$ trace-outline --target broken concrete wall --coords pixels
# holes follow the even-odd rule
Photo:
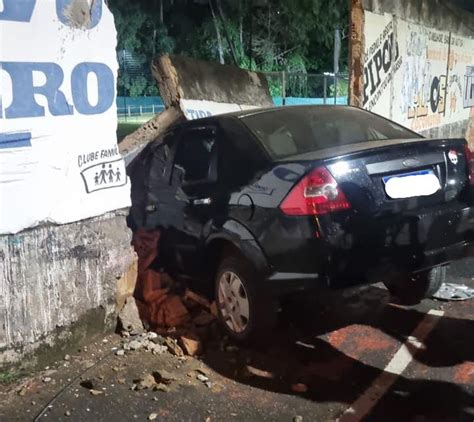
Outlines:
[[[252,108],[273,106],[273,102],[270,94],[266,77],[261,73],[247,70],[232,66],[198,60],[183,56],[163,55],[154,59],[151,65],[152,72],[157,82],[161,96],[166,106],[166,110],[153,118],[123,140],[120,144],[120,151],[128,166],[130,162],[147,143],[155,139],[171,125],[182,119],[194,119]]]
[[[188,119],[193,119],[246,109],[273,105],[272,99],[270,95],[266,78],[263,74],[242,69],[236,67],[187,58],[182,56],[174,56],[164,55],[154,60],[152,67],[152,72],[160,87],[160,92],[167,107],[179,107]]]
[[[364,47],[365,43],[364,34],[364,13],[362,0],[351,0],[350,19],[350,30],[349,53],[350,64],[349,93],[349,104],[359,107],[363,107],[363,96],[364,80],[363,76],[364,72]]]
[[[55,351],[70,348],[85,340],[89,340],[93,334],[110,328],[115,319],[116,303],[116,291],[127,292],[130,280],[123,276],[133,265],[135,256],[130,245],[131,235],[125,223],[126,211],[111,213],[81,222],[58,226],[45,226],[0,238],[0,336],[0,367],[16,363],[40,350],[46,355],[52,353],[53,360]],[[36,363],[41,356],[29,359],[30,364]],[[83,333],[78,337],[77,330]]]
[[[113,318],[116,299],[123,302],[123,296],[130,292],[133,276],[127,277],[127,271],[135,256],[130,246],[130,234],[126,224],[127,208],[130,204],[130,186],[116,140],[117,116],[115,103],[117,66],[116,35],[113,17],[104,0],[71,0],[33,1],[2,0],[0,4],[0,298],[0,366],[23,364],[55,359],[54,352],[87,339],[95,332],[104,330]]]
[[[351,68],[351,103],[357,105],[394,120],[426,136],[437,137],[467,137],[474,91],[474,15],[457,8],[449,3],[436,0],[353,0],[352,5],[352,29],[356,32],[351,38],[364,43],[363,49],[352,49],[350,58]],[[362,92],[353,88],[358,82],[362,71],[364,83]],[[364,10],[358,14],[361,4]]]
[[[193,119],[240,110],[273,105],[266,78],[263,74],[233,67],[177,56],[164,55],[155,59],[152,64],[152,71],[167,109],[153,118],[121,142],[120,150],[127,164],[133,160],[146,144],[158,138],[173,124],[180,120]],[[170,214],[182,215],[182,205],[187,199],[179,199],[177,192],[177,181],[170,183],[157,183],[163,174],[162,166],[165,161],[158,147],[154,149],[147,158],[139,157],[127,168],[132,184],[132,198],[131,225],[134,229],[134,245],[138,255],[138,275],[135,296],[141,317],[151,328],[160,330],[172,327],[189,325],[192,309],[188,308],[189,291],[182,297],[183,290],[179,282],[170,278],[167,274],[157,271],[156,262],[160,248],[159,243],[163,229],[171,225],[176,225],[176,218],[170,218]],[[145,204],[157,205],[155,212],[147,211],[150,220],[142,231],[144,223],[142,218]],[[160,188],[165,198],[176,198],[174,205],[167,199],[166,208],[158,206],[160,199]],[[148,191],[154,185],[153,195]]]

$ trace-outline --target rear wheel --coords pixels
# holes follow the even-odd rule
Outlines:
[[[439,289],[446,279],[446,266],[440,266],[421,272],[412,274],[406,278],[396,280],[384,283],[391,294],[401,300],[405,303],[412,304],[420,302],[422,299],[432,297]]]
[[[230,337],[238,341],[248,341],[261,340],[266,337],[276,323],[277,310],[276,303],[270,295],[266,295],[258,285],[258,277],[251,264],[243,257],[236,255],[230,255],[223,259],[217,272],[215,286],[218,315],[221,324]]]

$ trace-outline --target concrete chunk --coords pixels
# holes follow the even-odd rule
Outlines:
[[[142,333],[144,330],[143,324],[140,318],[137,306],[134,297],[128,297],[125,302],[125,304],[118,316],[119,322],[124,330],[130,332],[138,333]]]

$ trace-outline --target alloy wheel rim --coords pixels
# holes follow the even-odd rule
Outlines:
[[[243,283],[238,275],[231,271],[226,271],[220,276],[218,287],[218,303],[223,320],[228,328],[235,333],[241,333],[247,328],[249,321],[249,302],[247,293]]]

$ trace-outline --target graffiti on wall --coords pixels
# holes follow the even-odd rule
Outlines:
[[[366,44],[370,47],[366,49],[364,74],[365,84],[364,108],[371,110],[390,118],[416,131],[422,131],[448,124],[469,120],[469,107],[473,107],[474,61],[474,40],[457,36],[449,32],[441,31],[410,23],[388,15],[380,15],[367,12],[365,26]],[[393,60],[388,72],[384,72],[383,61],[380,82],[378,77],[376,57],[378,44],[383,50],[382,38],[390,43]]]
[[[467,66],[464,81],[464,90],[463,105],[465,108],[470,107],[474,107],[474,66]]]
[[[372,109],[390,83],[394,74],[400,67],[402,63],[402,58],[400,57],[398,43],[396,42],[394,34],[393,21],[390,21],[376,39],[370,45],[365,53],[364,74],[364,97],[363,104],[365,108]]]
[[[441,124],[441,120],[446,110],[447,77],[446,72],[450,37],[449,33],[442,33],[417,26],[410,25],[407,32],[406,47],[406,55],[401,75],[403,83],[401,89],[400,108],[402,115],[413,122],[413,129],[421,129],[427,125],[436,125]]]

